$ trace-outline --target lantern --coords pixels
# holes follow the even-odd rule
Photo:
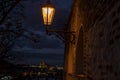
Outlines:
[[[54,6],[49,3],[51,2],[48,2],[48,3],[42,6],[42,13],[44,24],[45,25],[49,26],[50,25],[52,24],[54,16],[55,11],[55,7]]]

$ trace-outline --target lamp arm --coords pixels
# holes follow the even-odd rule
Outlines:
[[[76,32],[75,31],[71,31],[59,30],[48,29],[48,27],[46,27],[46,33],[48,34],[54,32],[52,33],[57,33],[58,34],[57,37],[60,38],[60,34],[63,34],[64,36],[69,35],[71,35],[71,40],[69,41],[73,44],[75,44],[75,37],[76,39],[75,34]],[[63,41],[66,41],[62,39],[60,39]]]
[[[58,30],[46,29],[48,32],[57,32],[68,33],[75,33],[75,31],[70,31]]]

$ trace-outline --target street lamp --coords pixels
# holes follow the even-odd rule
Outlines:
[[[52,24],[55,11],[55,7],[50,3],[50,0],[48,0],[47,3],[42,6],[42,13],[43,17],[44,25],[49,26]]]
[[[52,24],[55,12],[55,8],[50,2],[50,0],[47,0],[47,3],[43,5],[42,6],[42,15],[44,24],[46,28],[46,32],[48,35],[50,31],[51,34],[51,32],[56,33],[55,35],[63,41],[65,42],[66,41],[66,37],[68,34],[72,35],[72,40],[71,38],[70,42],[75,44],[75,31],[72,31],[60,30],[49,29],[49,28]]]

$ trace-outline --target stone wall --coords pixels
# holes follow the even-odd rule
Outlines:
[[[87,61],[86,60],[87,64],[86,66],[88,67],[87,71],[87,75],[93,79],[91,80],[120,80],[120,76],[119,78],[120,72],[120,0],[119,2],[114,5],[116,6],[111,7],[111,8],[103,17],[103,18],[98,21],[96,21],[92,27],[87,31],[84,34],[84,43],[85,43],[84,47],[84,51],[88,60]]]

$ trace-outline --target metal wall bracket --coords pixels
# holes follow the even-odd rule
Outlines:
[[[51,35],[52,32],[55,36],[56,34],[56,38],[57,37],[65,43],[65,41],[66,43],[66,37],[71,36],[71,39],[69,40],[67,40],[68,41],[73,44],[75,44],[75,31],[67,31],[63,29],[64,30],[55,30],[46,28],[46,33],[49,35]]]

